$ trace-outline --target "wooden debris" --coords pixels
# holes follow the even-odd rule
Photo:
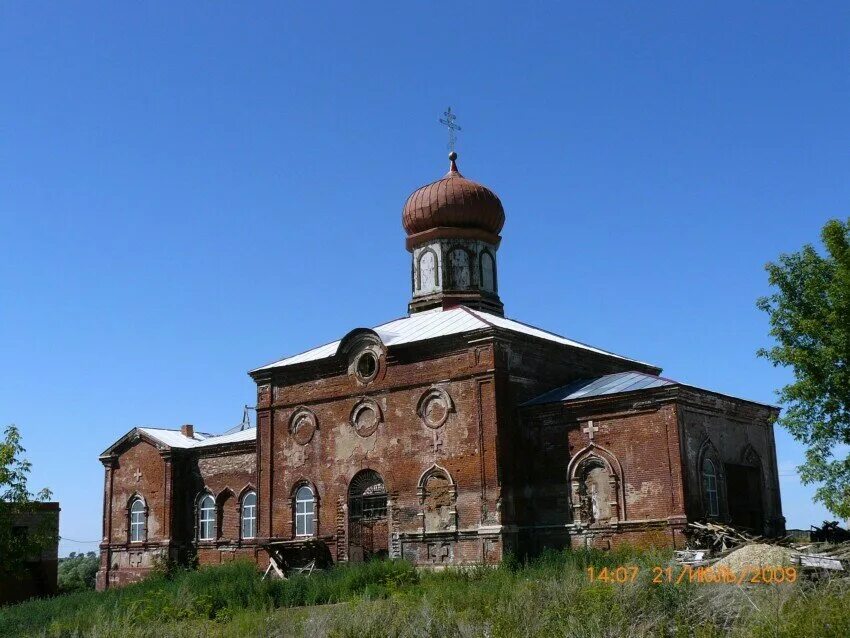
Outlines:
[[[713,551],[724,551],[748,543],[763,541],[762,536],[751,536],[733,527],[711,522],[694,522],[688,524],[686,532],[689,539],[689,545],[695,548],[709,549]]]
[[[801,567],[807,567],[830,570],[845,571],[841,560],[824,556],[801,554],[798,556]]]
[[[844,528],[840,527],[837,521],[824,521],[822,527],[811,526],[810,536],[812,541],[817,542],[821,542],[840,543],[850,541],[850,532]]]
[[[837,571],[845,571],[845,563],[850,560],[850,532],[847,541],[843,542],[828,539],[840,538],[843,533],[848,533],[835,524],[825,523],[822,528],[814,528],[824,532],[818,536],[822,540],[816,540],[814,531],[811,539],[816,542],[801,544],[789,536],[782,538],[766,538],[748,533],[730,526],[712,522],[694,522],[687,525],[686,533],[690,550],[676,551],[676,561],[681,564],[694,565],[705,565],[722,561],[742,547],[754,544],[780,546],[795,551],[793,562],[808,573],[813,574],[822,570]]]

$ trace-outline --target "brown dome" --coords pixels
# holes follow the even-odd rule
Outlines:
[[[450,170],[444,177],[413,192],[407,200],[403,208],[402,221],[409,238],[408,245],[412,236],[427,232],[430,239],[435,229],[467,229],[457,234],[461,236],[479,235],[492,243],[498,243],[498,235],[505,223],[505,214],[500,200],[493,192],[484,186],[461,176],[455,163],[456,153],[451,153],[449,157],[451,161]],[[440,236],[448,236],[449,232],[440,232]]]

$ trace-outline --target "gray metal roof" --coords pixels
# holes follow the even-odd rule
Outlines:
[[[391,346],[422,341],[439,337],[495,327],[602,354],[644,365],[648,364],[613,353],[513,320],[463,306],[448,309],[437,309],[418,313],[383,324],[373,329],[378,335],[386,346]],[[338,340],[252,370],[254,372],[332,357],[337,353],[342,341]]]
[[[660,377],[639,372],[622,372],[589,379],[578,380],[560,388],[555,389],[528,401],[523,405],[533,405],[560,402],[576,399],[581,399],[629,392],[672,385],[677,385],[677,382]]]

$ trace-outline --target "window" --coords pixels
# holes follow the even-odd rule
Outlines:
[[[706,458],[703,461],[702,470],[706,509],[708,516],[715,517],[719,515],[719,503],[717,485],[717,476],[714,464],[710,459]]]
[[[199,515],[198,536],[199,540],[214,540],[216,532],[216,509],[215,502],[212,496],[208,494],[199,501]]]
[[[255,492],[249,492],[244,497],[242,503],[242,515],[241,536],[244,540],[256,537],[257,505],[257,496]]]
[[[295,524],[296,536],[312,536],[314,532],[315,501],[313,490],[307,485],[301,487],[296,491],[295,506]]]
[[[365,382],[369,382],[376,376],[378,369],[378,362],[374,353],[370,351],[364,351],[357,359],[355,365],[355,371],[360,381]]]
[[[142,499],[137,497],[132,502],[130,508],[130,542],[141,542],[145,540],[146,530],[146,518],[145,505]]]

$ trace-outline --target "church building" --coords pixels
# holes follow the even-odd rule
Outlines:
[[[508,554],[531,555],[545,548],[610,547],[623,542],[641,545],[682,546],[688,521],[717,520],[771,536],[784,533],[773,429],[777,408],[703,389],[663,377],[659,366],[615,354],[506,317],[499,294],[498,251],[506,213],[493,191],[460,175],[453,152],[444,177],[411,193],[401,216],[412,264],[411,298],[405,316],[372,328],[356,327],[335,341],[249,371],[257,386],[256,427],[242,426],[222,435],[201,433],[188,424],[179,429],[133,428],[99,456],[106,470],[99,589],[135,582],[164,560],[215,564],[246,557],[264,569],[312,558],[326,564],[394,556],[422,566],[497,564]]]

